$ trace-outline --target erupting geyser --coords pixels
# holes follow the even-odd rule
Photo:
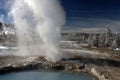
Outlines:
[[[58,0],[15,0],[11,10],[10,13],[12,16],[13,17],[15,26],[17,30],[18,39],[18,43],[19,51],[15,54],[19,55],[26,56],[36,55],[45,56],[47,60],[55,61],[60,59],[60,53],[58,44],[60,39],[60,34],[61,26],[63,26],[65,22],[65,15],[64,11],[61,6]]]

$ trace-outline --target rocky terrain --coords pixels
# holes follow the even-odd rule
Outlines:
[[[120,70],[120,60],[118,60],[107,58],[101,58],[103,57],[97,58],[89,57],[77,56],[72,58],[64,59],[64,58],[60,61],[55,62],[51,62],[44,59],[46,58],[42,57],[35,57],[37,56],[31,57],[26,57],[10,56],[1,56],[0,59],[0,74],[1,74],[14,71],[31,70],[58,70],[74,72],[82,72],[89,73],[96,77],[100,80],[120,80],[120,76],[119,78],[120,72],[119,74]]]

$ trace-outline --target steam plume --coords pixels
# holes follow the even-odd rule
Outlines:
[[[19,51],[17,55],[27,56],[36,55],[44,56],[49,60],[55,61],[60,59],[60,53],[58,45],[58,43],[60,39],[60,31],[62,26],[64,25],[65,21],[65,14],[58,0],[15,0],[11,10],[10,13],[12,16],[14,20],[15,25],[17,30],[17,33],[19,41],[18,40]]]

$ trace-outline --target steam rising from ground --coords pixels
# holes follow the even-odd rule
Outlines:
[[[36,55],[44,56],[49,60],[55,61],[60,59],[60,53],[58,45],[60,38],[60,34],[61,26],[63,26],[65,22],[65,14],[58,0],[15,0],[10,13],[12,16],[14,20],[15,25],[17,30],[18,40],[19,40],[18,42],[19,50],[17,55],[27,56]]]

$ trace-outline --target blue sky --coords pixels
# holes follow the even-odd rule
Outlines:
[[[120,1],[118,0],[61,0],[61,4],[62,4],[66,13],[66,23],[64,27],[64,29],[74,29],[91,28],[99,28],[97,29],[103,28],[108,24],[110,24],[111,28],[113,28],[115,30],[120,31]],[[7,16],[7,12],[6,12],[8,7],[10,6],[8,4],[6,8],[5,3],[8,1],[9,1],[9,2],[13,0],[1,0],[0,1],[0,14],[5,16],[4,17],[6,17],[6,14]],[[6,21],[9,22],[9,20],[6,20],[6,18],[5,18],[5,22]]]
[[[67,16],[67,25],[66,23],[65,28],[72,28],[76,29],[81,28],[103,28],[108,24],[115,30],[120,30],[120,1],[118,0],[62,0],[62,3],[66,12]]]

